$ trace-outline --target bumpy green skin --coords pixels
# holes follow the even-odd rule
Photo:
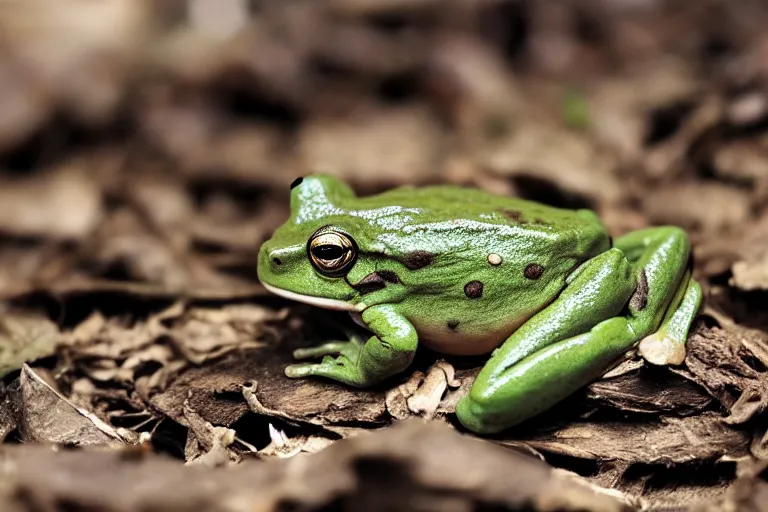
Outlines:
[[[558,209],[518,199],[494,196],[477,190],[445,186],[395,189],[376,196],[357,198],[347,185],[327,175],[305,178],[291,190],[291,218],[260,248],[258,278],[275,293],[320,306],[348,311],[374,334],[367,340],[338,341],[296,352],[297,359],[323,357],[322,362],[295,364],[285,370],[289,377],[322,376],[359,387],[371,386],[408,368],[419,343],[444,353],[462,355],[492,354],[467,396],[458,403],[457,414],[463,425],[478,433],[496,433],[540,413],[604,373],[626,352],[639,343],[640,353],[653,364],[680,364],[684,358],[687,333],[701,303],[701,288],[690,278],[688,237],[676,227],[652,228],[624,235],[613,243],[593,211]],[[357,260],[345,276],[329,278],[318,273],[309,261],[306,242],[319,228],[330,225],[352,236],[358,247]],[[374,278],[379,287],[365,287]]]

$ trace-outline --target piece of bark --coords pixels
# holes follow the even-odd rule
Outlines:
[[[719,415],[712,413],[705,413],[700,415],[682,418],[663,417],[657,422],[606,421],[574,422],[551,432],[540,431],[516,438],[512,443],[524,442],[537,450],[590,460],[605,461],[621,461],[646,464],[677,464],[695,461],[701,462],[715,460],[725,456],[732,457],[746,456],[749,452],[751,440],[749,433],[734,429],[724,423]],[[510,442],[499,439],[504,445]]]

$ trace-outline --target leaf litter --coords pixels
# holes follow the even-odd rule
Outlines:
[[[37,0],[28,8],[0,6],[0,25],[7,36],[0,54],[3,118],[0,122],[0,403],[0,507],[4,510],[415,510],[766,510],[768,487],[768,359],[766,185],[766,9],[757,2],[703,2],[701,9],[670,2],[465,3],[345,1],[325,3],[266,2],[259,10],[245,2],[194,0],[163,3],[111,0],[91,10],[78,2]],[[287,216],[287,185],[297,176],[318,171],[336,173],[363,194],[401,184],[456,183],[559,205],[595,208],[614,236],[650,225],[670,222],[687,228],[694,244],[695,272],[709,299],[690,336],[685,364],[670,368],[652,368],[631,352],[621,364],[547,413],[503,434],[480,440],[461,430],[452,414],[482,365],[482,359],[447,358],[422,350],[410,371],[372,390],[356,390],[322,380],[289,380],[282,375],[293,350],[336,337],[347,318],[270,296],[256,281],[257,247]]]

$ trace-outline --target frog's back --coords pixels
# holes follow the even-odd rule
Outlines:
[[[436,185],[424,187],[399,187],[377,195],[357,199],[359,205],[368,208],[380,208],[394,206],[421,211],[420,221],[425,222],[452,219],[461,219],[501,225],[517,225],[564,233],[573,229],[600,232],[605,230],[598,217],[591,210],[576,210],[559,208],[517,198],[491,194],[477,189],[446,185]]]

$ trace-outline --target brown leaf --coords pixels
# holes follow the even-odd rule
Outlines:
[[[326,120],[309,123],[302,130],[298,150],[302,168],[309,169],[313,172],[328,172],[362,187],[375,188],[413,180],[423,181],[432,177],[439,168],[441,156],[438,151],[441,133],[435,119],[424,109],[375,109],[370,112],[360,112],[353,118],[342,121]]]
[[[566,193],[589,199],[595,203],[616,201],[622,196],[622,191],[613,173],[613,168],[616,164],[615,157],[609,154],[602,153],[589,144],[588,140],[577,134],[569,132],[557,126],[532,120],[519,126],[505,139],[491,143],[491,147],[481,153],[479,157],[485,166],[497,174],[519,178],[532,178],[553,184]],[[594,187],[595,182],[599,182],[601,187]]]
[[[99,221],[102,213],[101,196],[100,191],[84,171],[78,168],[62,168],[53,170],[44,176],[22,180],[0,182],[0,231],[19,236],[43,236],[55,239],[79,239],[91,233]]]
[[[0,378],[20,368],[25,362],[51,355],[60,339],[58,327],[46,317],[41,314],[4,312],[0,309]]]
[[[710,233],[732,232],[742,229],[751,218],[751,213],[748,195],[741,190],[718,183],[703,183],[695,182],[676,185],[669,185],[647,194],[643,202],[643,206],[651,222],[657,224],[672,224],[691,229],[698,229]]]
[[[286,320],[289,309],[276,310],[254,305],[241,304],[215,309],[194,308],[174,321],[169,332],[176,346],[189,361],[195,364],[201,364],[207,360],[221,357],[229,351],[264,347],[264,342],[260,341],[269,330],[268,323]]]
[[[24,365],[21,375],[21,420],[19,426],[21,438],[28,442],[50,443],[81,446],[88,445],[120,445],[130,440],[136,441],[128,432],[121,434],[90,412],[76,407],[54,389],[29,367]]]

